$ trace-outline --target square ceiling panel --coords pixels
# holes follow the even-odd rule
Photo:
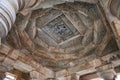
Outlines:
[[[73,37],[79,34],[79,33],[75,27],[70,25],[73,25],[71,24],[70,23],[64,15],[62,15],[58,17],[50,22],[42,28],[43,31],[52,38],[55,42],[59,44],[60,43],[66,40],[68,40],[68,39]]]

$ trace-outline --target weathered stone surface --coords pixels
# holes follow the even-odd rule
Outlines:
[[[102,65],[102,63],[100,59],[95,59],[91,61],[90,60],[89,64],[94,67],[96,67]]]
[[[33,68],[31,66],[20,61],[16,61],[14,65],[14,69],[15,68],[23,72],[29,72],[33,70]]]
[[[76,72],[77,76],[79,76],[91,73],[95,72],[97,70],[94,68],[88,68],[90,69],[83,70]]]
[[[118,36],[120,36],[120,29],[119,24],[120,26],[120,21],[119,20],[115,20],[112,22],[114,22],[116,33],[117,31]]]
[[[67,76],[68,74],[67,70],[66,69],[56,72],[56,77]]]
[[[86,2],[90,3],[94,3],[94,4],[98,2],[98,0],[88,0],[90,1],[86,0],[74,0],[77,1]]]
[[[55,77],[55,73],[51,70],[45,67],[45,69],[44,67],[45,71],[44,74],[46,79],[49,78],[54,78]]]
[[[65,77],[61,77],[57,78],[57,80],[67,80],[67,78]]]
[[[40,80],[40,76],[39,72],[35,71],[31,71],[30,74],[31,80]]]
[[[7,64],[13,66],[15,63],[15,61],[11,59],[6,57],[3,62],[5,64]]]
[[[67,78],[66,76],[67,80],[71,80],[71,76],[67,76]]]
[[[105,31],[107,29],[102,22],[101,16],[100,16],[97,8],[96,5],[92,4],[89,4],[89,1],[80,1],[72,3],[62,4],[54,6],[54,8],[44,9],[39,9],[31,12],[31,14],[22,16],[24,15],[18,14],[17,16],[17,20],[14,25],[15,26],[19,26],[14,28],[13,33],[11,30],[11,35],[8,35],[10,38],[7,40],[11,39],[9,45],[22,51],[21,53],[20,51],[18,58],[17,57],[17,55],[11,55],[11,58],[17,59],[26,64],[27,64],[35,68],[35,64],[38,70],[42,73],[44,73],[44,69],[40,68],[42,70],[39,70],[39,68],[34,61],[35,60],[38,64],[42,64],[44,67],[48,67],[53,70],[56,71],[69,68],[78,66],[80,62],[80,64],[85,62],[86,64],[86,61],[79,61],[80,58],[93,54],[97,55],[97,52],[102,52],[105,48],[107,45],[109,41],[105,37],[105,42],[103,39],[104,35],[101,35]],[[100,39],[100,46],[99,46],[95,43],[94,42],[96,36],[99,41]],[[18,47],[14,47],[12,43],[18,44],[20,46]],[[94,24],[95,21],[97,21],[96,26]],[[103,46],[101,50],[101,46],[102,45],[104,44],[104,48]],[[93,3],[94,1],[95,0],[91,0],[92,2]],[[93,35],[97,33],[97,35],[95,36]],[[90,63],[91,65],[94,63]],[[102,56],[102,54],[99,55]],[[98,48],[97,50],[95,49]]]
[[[1,45],[0,50],[0,52],[7,55],[9,52],[11,48],[9,46],[5,45]]]
[[[20,55],[20,51],[16,50],[13,50],[11,54],[8,56],[11,57],[11,58],[16,60],[19,56]]]
[[[40,73],[39,75],[39,79],[41,80],[45,80],[45,75],[44,75]]]
[[[120,29],[119,27],[120,23],[119,18],[117,18],[111,14],[106,4],[101,5],[101,1],[95,0],[88,0],[90,1],[84,0],[65,0],[69,3],[62,4],[66,1],[58,5],[54,6],[52,6],[54,8],[44,9],[40,9],[33,11],[26,9],[20,13],[24,14],[20,17],[21,14],[17,15],[17,20],[13,26],[13,30],[8,35],[6,38],[2,39],[2,44],[0,47],[0,62],[1,62],[0,66],[11,67],[13,67],[7,69],[11,70],[10,69],[14,68],[20,70],[21,72],[30,73],[31,79],[34,80],[46,80],[44,79],[50,80],[54,80],[55,78],[59,80],[76,80],[76,75],[79,79],[79,76],[86,75],[86,74],[95,73],[98,69],[102,69],[113,68],[120,65],[120,56],[119,51],[120,47]],[[26,6],[22,6],[26,8],[33,6],[38,1],[36,0],[30,0],[32,1],[26,0],[28,1],[24,1]],[[1,27],[0,32],[0,34],[3,30],[2,36],[4,33],[6,29],[7,32],[7,27],[4,31]],[[1,13],[6,17],[5,23],[7,23],[8,19],[5,14]],[[60,1],[55,2],[57,3],[49,3],[50,5],[53,4],[53,5],[60,2]],[[11,0],[7,2],[12,2],[12,0]],[[111,49],[115,47],[117,49]],[[50,7],[51,6],[46,6],[46,7]],[[3,1],[5,0],[2,0],[0,3]],[[20,7],[22,9],[21,4]],[[29,11],[29,15],[25,15],[28,14]],[[3,45],[3,43],[5,44],[7,45]],[[114,52],[113,54],[110,53]],[[2,16],[1,19],[3,19]],[[0,26],[3,27],[3,25]],[[40,1],[42,0],[37,0]],[[17,9],[16,12],[18,11]],[[16,44],[17,46],[14,45]],[[111,65],[113,66],[108,66]]]
[[[99,74],[103,79],[108,80],[114,80],[116,75],[115,71],[112,69],[108,70],[104,70],[100,72],[98,72],[98,76]]]
[[[84,65],[79,65],[68,69],[68,73],[71,74],[78,72],[76,71],[80,71],[90,68],[92,68],[92,66],[88,64]]]

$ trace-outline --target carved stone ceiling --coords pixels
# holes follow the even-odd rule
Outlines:
[[[79,35],[79,33],[73,26],[72,24],[71,28],[69,25],[66,25],[70,23],[68,20],[68,23],[65,23],[62,19],[62,17],[64,18],[65,16],[58,16],[60,17],[58,17],[43,27],[42,30],[45,34],[52,38],[55,42],[59,44],[60,43],[64,42],[64,41],[69,39],[77,35]],[[66,17],[65,19],[67,20]]]
[[[35,10],[30,13],[30,14],[23,16],[20,12],[17,16],[17,19],[13,29],[11,31],[6,39],[7,44],[8,44],[15,48],[22,50],[27,50],[32,57],[38,62],[43,65],[48,67],[55,71],[59,70],[64,69],[85,63],[86,63],[87,60],[84,61],[83,59],[90,55],[92,56],[93,55],[99,57],[104,55],[108,53],[108,52],[112,52],[118,50],[117,44],[114,38],[114,36],[109,26],[109,24],[101,18],[101,15],[98,8],[96,4],[92,4],[81,2],[76,2],[72,3],[66,3],[54,6],[53,8],[41,9]]]

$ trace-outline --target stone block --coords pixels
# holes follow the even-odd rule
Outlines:
[[[85,65],[80,65],[73,67],[69,68],[68,70],[68,74],[72,74],[80,71],[82,71],[93,67],[89,64],[83,64]]]
[[[19,61],[16,61],[15,65],[14,63],[14,68],[19,70],[23,72],[29,72],[35,69],[29,65],[22,62],[18,60]]]
[[[35,71],[31,71],[30,74],[31,79],[39,79],[40,75],[39,76],[39,72]]]
[[[71,80],[71,76],[67,76],[67,78],[66,76],[67,80]]]
[[[46,67],[41,66],[40,69],[40,73],[44,74],[45,73],[45,69],[44,68]]]
[[[0,49],[0,53],[6,54],[6,56],[9,52],[11,48],[5,45],[1,45]]]
[[[57,72],[56,73],[56,77],[58,77],[67,76],[68,74],[67,70],[65,69]]]
[[[98,66],[102,65],[102,63],[100,59],[95,59],[91,61],[90,60],[89,64],[94,67],[98,67]]]
[[[18,57],[20,53],[18,50],[13,50],[12,55],[11,53],[10,57],[16,60]]]
[[[14,65],[15,63],[15,61],[11,59],[6,57],[3,62],[4,63],[10,65]]]
[[[57,80],[67,80],[67,78],[65,77],[61,77],[57,78]]]
[[[1,62],[5,59],[5,55],[0,55],[0,62]]]
[[[49,78],[54,78],[55,73],[51,70],[45,67],[44,70],[45,70],[44,74],[46,79]]]
[[[44,75],[40,73],[39,76],[39,80],[45,80],[45,75]]]
[[[38,63],[33,60],[31,62],[31,66],[37,69],[38,69],[39,72],[41,65],[41,64]]]

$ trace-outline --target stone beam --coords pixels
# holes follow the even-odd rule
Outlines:
[[[105,34],[110,34],[108,33],[109,29],[107,31],[106,28],[108,26],[104,26],[102,22],[103,21],[99,19],[99,20],[94,21],[94,40],[93,40],[95,44],[98,44],[102,41],[103,37],[104,39]],[[106,35],[106,36],[110,36],[108,35]],[[107,41],[108,39],[109,39],[108,37]],[[103,41],[104,41],[105,40],[103,40]],[[108,41],[108,42],[109,42],[110,41]]]
[[[52,71],[52,74],[50,70],[47,70],[47,72],[44,72],[45,75],[42,74],[37,71],[31,71],[30,73],[30,77],[31,79],[29,80],[50,80],[54,79],[54,73]],[[50,72],[50,73],[49,74],[49,72]]]
[[[97,58],[90,61],[87,61],[87,63],[82,65],[74,66],[70,68],[66,69],[56,72],[56,77],[59,77],[57,78],[62,77],[70,76],[72,74],[76,73],[77,76],[83,75],[96,72],[97,70],[98,72],[98,68],[102,67],[104,70],[104,68],[109,69],[111,68],[111,65],[112,65],[112,68],[119,66],[120,64],[120,59],[118,58],[117,58],[120,52],[120,51],[116,51],[118,52],[114,52],[102,57],[101,59],[98,58],[97,60]],[[108,64],[106,63],[104,64],[105,63],[103,62],[108,62],[112,64]]]
[[[93,30],[88,30],[85,34],[83,39],[82,40],[82,45],[85,46],[89,45],[92,41],[93,39]]]
[[[44,80],[48,78],[54,78],[54,72],[51,70],[45,67],[33,60],[33,59],[30,55],[26,55],[21,51],[14,49],[13,48],[2,44],[2,45],[0,49],[0,54],[5,55],[4,59],[3,57],[0,57],[2,63],[1,64],[5,66],[6,64],[7,67],[5,68],[10,68],[7,70],[10,70],[14,68],[21,71],[26,73],[30,73],[34,71],[37,71],[39,74],[39,79],[37,76],[38,79],[35,80]],[[33,78],[32,76],[31,78]]]
[[[77,35],[65,41],[58,44],[58,45],[62,45],[68,43],[73,40],[81,36],[79,35]]]
[[[101,11],[99,12],[103,14],[101,15],[105,18],[103,19],[109,22],[108,23],[112,30],[115,36],[115,38],[119,48],[120,48],[120,39],[119,35],[120,29],[119,28],[120,20],[116,17],[113,15],[112,14],[110,11],[109,6],[109,0],[104,2],[103,6],[102,3],[103,3],[102,0],[98,3],[98,9]],[[110,0],[110,1],[111,1],[112,0]]]
[[[97,0],[75,0],[73,1],[84,2],[92,4],[95,4],[99,1]]]
[[[96,71],[95,73],[87,74],[88,75],[79,76],[80,80],[89,80],[100,77],[96,74]],[[78,80],[79,80],[79,79],[78,78]]]
[[[79,58],[86,54],[87,53],[92,50],[96,47],[96,45],[92,43],[91,43],[88,45],[80,51],[79,52],[78,56]]]

